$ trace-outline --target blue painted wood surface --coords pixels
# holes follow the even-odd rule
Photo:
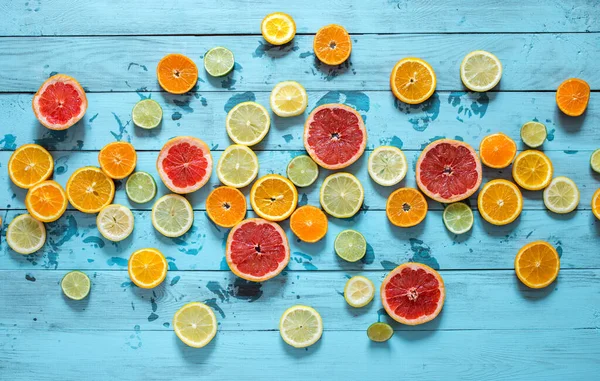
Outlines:
[[[600,185],[600,177],[589,169],[589,156],[600,146],[599,115],[600,8],[595,0],[553,1],[440,0],[309,1],[281,3],[225,0],[208,4],[198,1],[127,1],[113,8],[101,2],[33,1],[1,3],[0,54],[0,270],[0,378],[13,380],[112,379],[331,379],[554,380],[596,378],[600,368],[600,255],[600,223],[590,211],[591,196]],[[351,169],[365,186],[365,206],[355,218],[347,220],[330,219],[330,231],[323,241],[313,245],[299,242],[283,222],[291,242],[292,260],[281,276],[257,286],[231,275],[223,259],[226,230],[214,226],[206,217],[204,199],[219,180],[214,175],[206,187],[188,197],[195,209],[194,228],[181,239],[169,239],[155,232],[150,223],[150,205],[130,204],[119,181],[115,201],[133,208],[136,224],[133,235],[119,244],[103,240],[95,227],[95,217],[70,209],[59,221],[47,225],[48,244],[36,255],[22,256],[8,249],[3,236],[9,222],[24,211],[24,191],[11,184],[5,166],[13,149],[35,141],[50,150],[56,162],[54,178],[63,185],[75,168],[97,164],[97,151],[113,140],[131,141],[139,151],[138,168],[157,176],[154,167],[157,152],[168,137],[191,134],[207,141],[216,159],[230,143],[223,126],[227,110],[240,101],[255,100],[267,106],[269,93],[275,82],[295,78],[309,89],[309,110],[322,103],[341,102],[356,108],[364,116],[369,134],[368,151]],[[519,127],[528,120],[539,120],[548,126],[549,136],[543,147],[555,166],[555,174],[572,177],[582,193],[577,211],[563,217],[545,211],[540,192],[526,192],[522,216],[509,226],[495,227],[480,219],[473,196],[469,201],[475,212],[475,228],[463,237],[449,234],[441,221],[442,205],[432,201],[426,221],[412,229],[399,229],[388,224],[383,207],[391,190],[372,183],[366,171],[366,157],[377,145],[390,144],[403,148],[412,168],[422,147],[440,137],[460,138],[476,147],[487,133],[503,131],[519,142]],[[440,270],[447,287],[447,302],[439,318],[425,325],[410,328],[390,321],[377,298],[364,309],[349,308],[340,294],[348,277],[362,273],[378,285],[390,268],[407,261],[422,261]],[[53,71],[74,75],[88,91],[89,108],[83,121],[65,132],[50,132],[38,124],[30,108],[32,94]],[[161,92],[155,77],[156,62],[166,53],[179,50],[200,63],[206,49],[221,44],[235,51],[237,66],[225,79],[211,79],[200,69],[200,81],[193,93],[176,96]],[[421,56],[432,64],[438,76],[438,90],[426,104],[410,107],[395,101],[387,86],[392,64],[407,55]],[[514,277],[513,258],[523,244],[538,239],[550,241],[561,253],[561,271],[557,281],[545,290],[529,290]],[[262,173],[283,173],[290,158],[303,152],[302,129],[306,115],[288,119],[274,117],[269,136],[256,148]],[[220,333],[205,349],[190,349],[178,341],[169,325],[174,312],[185,302],[205,301],[216,311]],[[295,350],[281,341],[276,325],[283,310],[297,302],[314,306],[323,315],[325,332],[320,342],[306,350]],[[482,48],[496,53],[505,65],[501,86],[486,94],[467,93],[460,82],[457,69],[465,53]],[[319,64],[312,54],[312,35],[322,24],[343,23],[353,36],[354,48],[349,64],[334,68]],[[142,290],[131,285],[125,268],[130,252],[145,246],[159,247],[169,259],[169,273],[165,282],[155,290]],[[594,90],[586,115],[569,119],[556,109],[553,92],[561,81],[572,76],[584,78]],[[284,48],[272,48],[260,38],[259,20],[272,11],[288,11],[297,21],[299,36]],[[337,258],[332,248],[336,233],[350,227],[364,232],[369,245],[365,260],[349,264]],[[131,109],[137,101],[150,96],[163,106],[164,118],[160,129],[144,132],[131,123]],[[59,287],[60,278],[71,269],[82,269],[92,277],[92,294],[81,303],[65,299]],[[370,343],[364,331],[374,321],[391,322],[396,334],[387,344]],[[300,191],[300,203],[318,205],[318,186],[328,171],[322,170],[318,184]],[[510,178],[510,170],[485,170],[485,179]],[[414,187],[413,170],[401,184]],[[169,193],[159,181],[159,194]]]

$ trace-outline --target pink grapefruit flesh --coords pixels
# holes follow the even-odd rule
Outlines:
[[[166,187],[175,193],[184,194],[193,192],[201,188],[209,180],[212,170],[212,158],[209,148],[202,140],[188,136],[184,136],[171,139],[164,145],[159,154],[157,161],[157,170]]]
[[[44,82],[33,98],[32,103],[32,107],[35,115],[41,124],[50,129],[55,130],[63,130],[69,128],[80,120],[84,115],[87,109],[87,100],[85,92],[79,83],[73,78],[69,76],[61,74],[56,74]]]
[[[480,160],[475,151],[471,146],[463,142],[449,139],[436,140],[427,146],[420,155],[416,165],[416,178],[419,188],[428,196],[434,200],[444,203],[450,203],[466,199],[478,190],[482,180],[482,168]]]
[[[356,161],[363,153],[366,147],[367,133],[362,117],[357,111],[350,107],[340,104],[326,104],[313,109],[305,124],[304,137],[304,144],[307,151],[313,160],[322,167],[329,169],[338,169],[347,167]]]

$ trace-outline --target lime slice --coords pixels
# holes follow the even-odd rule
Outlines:
[[[142,128],[147,129],[152,129],[158,126],[161,122],[163,113],[161,107],[158,102],[151,99],[145,99],[138,102],[134,107],[132,111],[132,118],[135,125]]]
[[[193,302],[187,304],[182,307],[175,313],[172,324],[176,335],[183,342],[190,347],[199,348],[206,346],[215,337],[217,330],[217,322],[215,314],[210,307],[203,303],[197,302]]]
[[[204,66],[206,71],[212,76],[217,77],[227,75],[233,69],[235,62],[233,53],[229,49],[222,47],[218,46],[211,49],[205,54],[204,59]]]
[[[371,178],[378,184],[384,186],[391,186],[396,184],[403,180],[406,175],[408,167],[406,158],[404,154],[399,148],[391,146],[381,146],[374,150],[369,157],[368,162],[368,172]]]
[[[337,235],[334,244],[334,248],[337,255],[341,258],[349,262],[355,262],[363,258],[366,253],[367,243],[363,235],[355,230],[344,230]]]
[[[528,146],[532,148],[536,148],[542,145],[546,139],[547,135],[547,131],[545,125],[541,123],[534,121],[530,121],[522,125],[520,133],[522,141]]]
[[[298,348],[305,348],[317,342],[321,337],[323,330],[323,325],[321,317],[317,311],[310,307],[302,305],[295,305],[286,310],[281,317],[279,327],[280,333],[284,341],[291,346]]]
[[[139,203],[145,203],[150,201],[156,196],[157,187],[153,176],[146,172],[139,171],[132,174],[128,179],[126,183],[126,192],[129,199],[134,202]]]
[[[552,212],[562,214],[568,213],[576,209],[580,200],[580,193],[575,183],[569,178],[562,176],[558,176],[552,180],[548,186],[543,190],[543,197],[545,206]]]
[[[369,326],[367,330],[367,334],[370,340],[377,342],[384,342],[388,340],[392,337],[394,332],[392,327],[388,323],[376,322]]]
[[[502,65],[498,58],[494,55],[486,51],[478,50],[467,54],[463,60],[460,67],[460,74],[463,84],[470,90],[478,92],[484,92],[490,90],[498,84],[502,75]]]
[[[359,180],[354,175],[343,172],[339,172],[331,175],[326,178],[321,186],[320,195],[320,202],[324,210],[331,215],[338,218],[348,218],[353,216],[359,211],[364,199],[364,190]]]
[[[107,239],[114,242],[122,241],[130,235],[134,227],[134,217],[130,209],[124,206],[117,204],[112,204],[103,208],[99,213],[97,217],[97,227],[100,233]]]
[[[270,96],[270,104],[271,108],[275,114],[281,117],[291,117],[300,115],[306,110],[308,103],[308,98],[305,88],[297,82],[293,81],[285,81],[277,84],[273,89]]]
[[[42,248],[46,239],[46,230],[43,223],[34,219],[30,214],[23,214],[14,218],[9,225],[6,232],[6,240],[9,246],[17,253],[25,255],[31,254]]]
[[[444,210],[443,215],[443,221],[447,229],[454,234],[462,234],[468,232],[472,227],[474,222],[473,211],[464,203],[459,202],[448,205]]]
[[[365,306],[371,302],[375,294],[375,287],[372,281],[363,276],[354,276],[347,281],[344,290],[344,298],[349,305],[356,308],[360,308]]]
[[[71,271],[64,276],[61,281],[61,287],[64,294],[69,298],[75,300],[80,300],[85,298],[90,292],[91,284],[89,277],[84,273],[80,271]]]
[[[220,181],[225,185],[237,188],[241,188],[250,184],[257,176],[259,168],[259,163],[256,155],[249,147],[242,145],[231,145],[225,149],[220,158],[217,165],[217,175]]]
[[[270,117],[266,109],[261,105],[255,102],[243,102],[233,107],[229,112],[226,118],[226,127],[228,135],[235,143],[250,146],[257,144],[265,137],[269,130],[270,126]]]
[[[153,225],[160,233],[168,237],[178,237],[186,233],[192,226],[194,218],[192,207],[188,200],[182,196],[174,194],[170,194],[162,197],[157,200],[153,207],[151,216]]]
[[[288,164],[287,169],[287,176],[297,187],[307,187],[313,184],[319,176],[319,170],[317,165],[307,154],[294,157]]]
[[[591,167],[595,172],[600,173],[600,149],[596,149],[592,154],[590,158],[590,163]]]

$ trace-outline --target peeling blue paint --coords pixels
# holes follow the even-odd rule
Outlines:
[[[248,101],[256,101],[256,97],[254,93],[252,92],[245,92],[240,94],[236,94],[230,97],[227,101],[224,106],[224,111],[227,113],[235,106],[240,103]]]
[[[128,71],[130,70],[132,66],[141,68],[142,70],[147,72],[148,70],[146,66],[144,65],[133,62],[130,62],[127,69]]]
[[[170,285],[170,286],[174,286],[179,282],[180,278],[180,276],[176,276],[171,280]]]
[[[89,243],[92,244],[93,247],[98,248],[103,248],[105,245],[105,243],[103,239],[99,237],[95,236],[90,236],[83,239],[84,244],[85,243]]]
[[[118,133],[111,131],[110,132],[117,141],[122,141],[123,138],[126,133],[127,135],[127,142],[131,142],[131,140],[130,136],[129,136],[126,128],[130,123],[132,121],[128,121],[124,124],[120,119],[116,114],[116,113],[112,112],[112,114],[114,118],[118,125]]]
[[[176,121],[177,120],[181,119],[182,118],[182,114],[179,112],[173,112],[172,117],[171,115],[172,120]]]
[[[431,256],[431,248],[422,241],[418,239],[410,238],[409,241],[411,250],[413,254],[409,261],[421,263],[427,265],[436,270],[439,270],[440,268],[439,264],[435,257]]]
[[[366,246],[366,250],[365,257],[364,255],[362,259],[361,257],[361,262],[364,264],[371,264],[374,262],[375,256],[373,247],[372,247],[368,242]]]
[[[392,270],[398,266],[399,265],[395,263],[387,260],[384,260],[380,262],[381,265],[384,270]]]
[[[287,134],[282,136],[286,143],[288,143],[292,141],[293,139],[293,135],[289,134]]]
[[[414,130],[421,132],[425,131],[431,123],[438,118],[440,109],[440,101],[438,93],[434,93],[428,100],[421,104],[415,105],[410,105],[402,102],[397,99],[394,100],[396,108],[403,113],[411,116],[408,120]]]
[[[0,144],[3,144],[2,149],[7,150],[12,150],[16,149],[16,136],[15,136],[11,134],[5,134],[3,139],[0,140]]]
[[[335,103],[341,103],[355,108],[361,115],[366,122],[367,117],[366,112],[370,111],[370,97],[361,91],[329,91],[316,102],[315,107],[326,104]]]
[[[107,265],[111,266],[115,265],[123,267],[126,267],[128,264],[128,260],[124,258],[118,257],[112,257],[107,260]]]

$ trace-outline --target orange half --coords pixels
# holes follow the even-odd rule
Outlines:
[[[496,179],[490,181],[483,186],[478,195],[478,208],[481,215],[486,221],[494,225],[505,225],[514,221],[521,213],[523,206],[523,197],[518,187],[513,183],[507,180],[501,179]]]
[[[101,168],[107,175],[113,179],[122,179],[130,175],[134,171],[137,161],[137,155],[133,145],[127,142],[112,142],[103,147],[99,153],[98,160]]]
[[[70,203],[78,210],[85,213],[96,213],[112,202],[115,192],[115,186],[113,180],[106,175],[100,168],[88,166],[79,169],[74,172],[69,179],[66,186],[66,192]]]
[[[299,208],[291,215],[290,222],[290,228],[299,239],[305,242],[313,243],[319,241],[326,235],[328,228],[328,222],[327,217],[321,209],[310,205],[306,205]]]
[[[196,64],[189,58],[181,54],[168,54],[160,60],[157,66],[157,76],[160,86],[167,92],[175,94],[182,94],[191,90],[196,84],[198,77],[198,69]]]
[[[528,244],[521,248],[516,257],[514,265],[517,277],[528,287],[537,289],[546,287],[552,283],[557,277],[560,269],[560,258],[555,248],[547,242],[543,241],[537,241]]]
[[[328,65],[337,65],[341,64],[349,58],[352,48],[352,42],[349,34],[343,26],[335,24],[331,24],[325,26],[318,30],[314,38],[313,47],[316,57],[322,62]]]
[[[511,164],[517,152],[517,146],[514,140],[502,133],[497,133],[486,136],[481,142],[479,149],[480,157],[483,164],[491,168],[505,168]]]
[[[543,152],[536,150],[526,150],[519,154],[514,161],[512,169],[512,176],[516,183],[523,188],[529,190],[541,190],[545,188],[550,184],[553,174],[553,166],[551,161]]]
[[[250,194],[250,201],[254,212],[264,219],[271,221],[283,221],[291,215],[297,206],[298,196],[297,190],[291,181],[279,175],[271,174],[262,177],[256,181],[252,187]]]
[[[389,197],[386,204],[386,214],[391,223],[400,227],[411,227],[416,225],[423,221],[428,211],[428,205],[426,200],[422,193],[416,189],[412,188],[400,188],[392,193]]]
[[[570,78],[561,83],[558,88],[556,94],[556,103],[560,110],[567,115],[572,116],[579,116],[583,114],[587,107],[590,95],[590,87],[588,83],[583,80],[576,78]]]
[[[209,194],[206,200],[206,208],[208,217],[216,224],[221,227],[230,228],[234,226],[243,220],[246,214],[246,200],[242,192],[235,188],[226,186],[222,186],[215,189]]]
[[[599,189],[597,190],[596,190],[592,198],[591,206],[593,214],[594,214],[596,218],[600,220],[600,189]]]
[[[134,252],[130,257],[128,263],[128,273],[132,282],[141,288],[149,289],[160,285],[166,277],[168,266],[167,262],[163,254],[156,249],[150,248],[145,248]]]
[[[432,67],[425,61],[421,59],[412,57],[408,57],[398,61],[392,70],[390,78],[390,84],[393,94],[401,101],[408,104],[419,104],[429,99],[435,90],[436,86],[436,76]]]
[[[41,222],[53,222],[60,218],[64,213],[67,207],[68,202],[66,194],[62,187],[55,181],[48,180],[37,184],[30,188],[25,199],[25,204],[28,211],[31,216]]]
[[[54,167],[53,159],[50,153],[40,145],[34,144],[26,144],[15,150],[8,160],[8,170],[9,176],[15,185],[21,188],[28,189],[34,185],[39,183],[47,179],[52,175]]]

